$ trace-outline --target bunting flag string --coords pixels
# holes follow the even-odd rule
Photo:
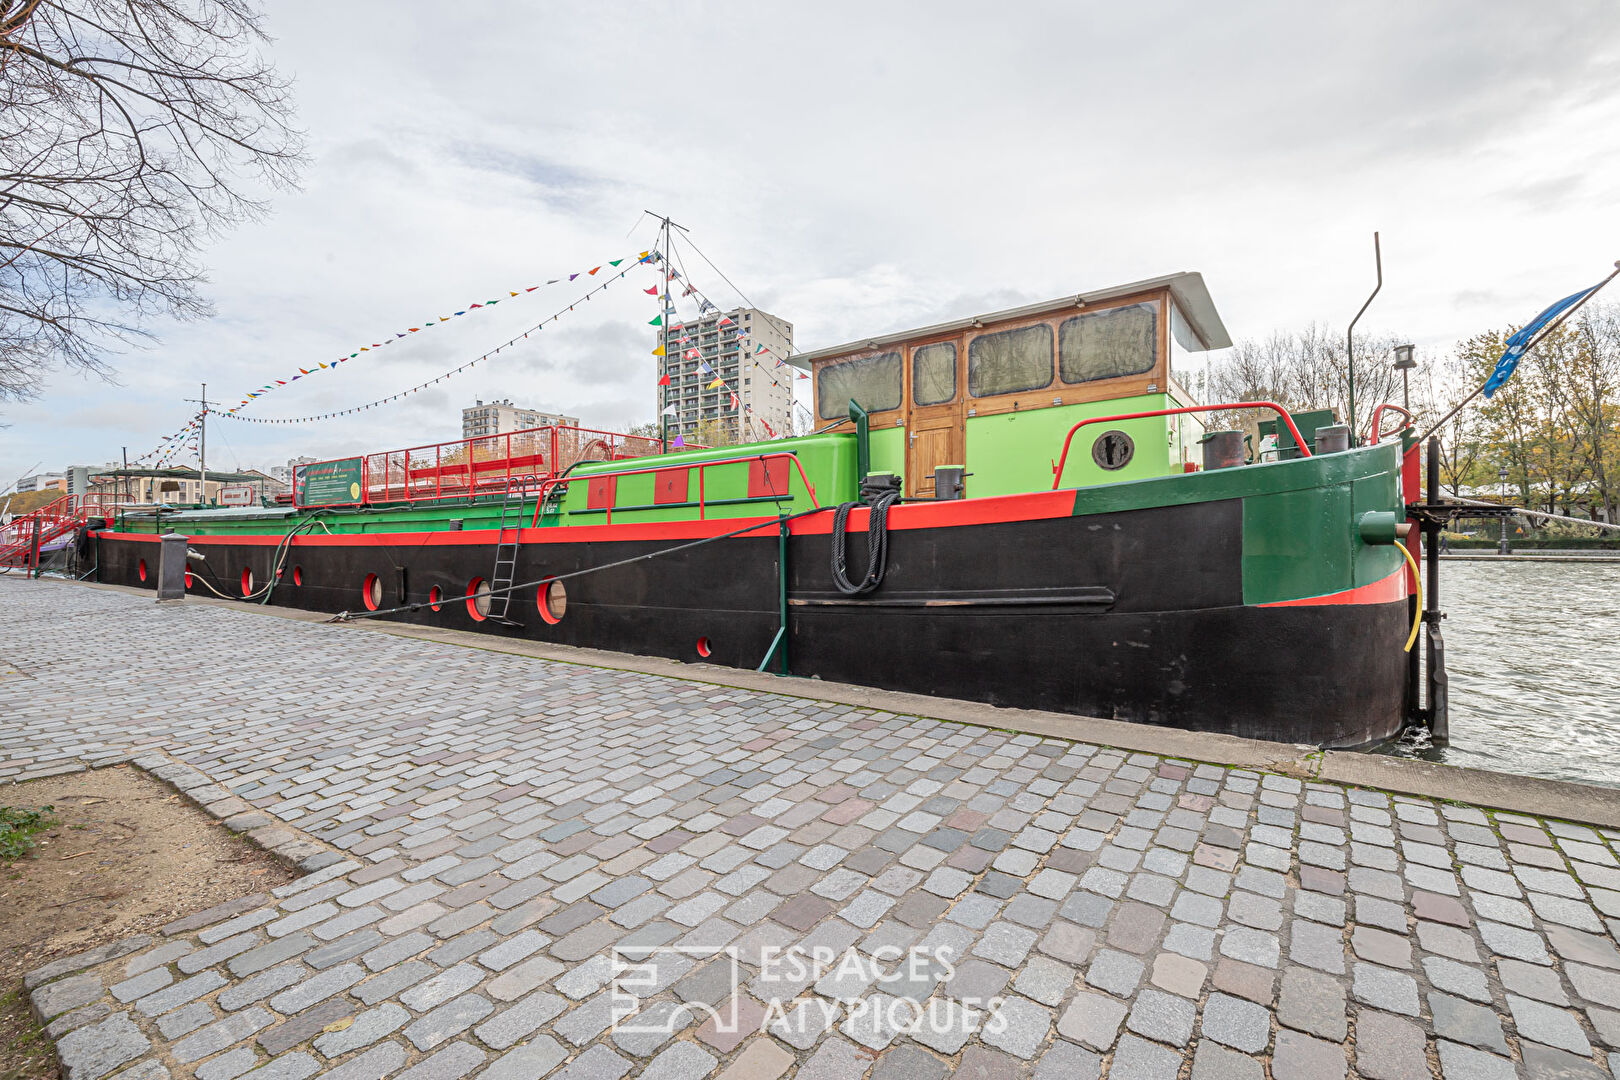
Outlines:
[[[158,467],[168,464],[176,454],[187,447],[189,441],[198,431],[201,421],[201,413],[192,417],[182,428],[163,437],[154,448],[128,461],[129,466],[144,464],[149,462]]]
[[[790,388],[791,378],[786,385],[773,374],[774,369],[784,369],[793,370],[784,357],[762,343],[755,343],[755,349],[749,359],[753,360],[755,366],[770,382],[779,387]],[[700,299],[698,317],[719,310],[719,307],[691,282],[690,276],[687,276],[687,288]],[[769,355],[774,362],[772,369],[768,369],[756,359],[761,355]],[[745,331],[737,330],[735,336],[741,343],[750,340],[750,335]],[[717,326],[735,326],[734,322],[727,316],[717,321]],[[689,359],[693,357],[697,350],[686,350],[685,357]],[[809,379],[801,372],[797,372],[798,379]],[[679,323],[673,328],[679,328]]]
[[[338,366],[365,353],[380,349],[440,324],[495,306],[502,302],[502,298],[493,298],[480,303],[472,303],[447,315],[440,315],[400,331],[382,335],[376,340],[330,362],[317,362],[317,368],[309,369],[298,366],[298,373],[285,379],[276,379],[254,390],[249,391],[239,403],[219,415],[232,415],[247,407],[257,399],[291,383],[324,370],[335,370]],[[597,266],[592,269],[552,278],[520,290],[508,290],[507,300],[520,297],[551,285],[566,281],[570,282],[583,275],[593,276],[605,268],[617,268],[631,257],[627,256]],[[649,252],[641,252],[633,265],[638,265],[649,257]]]
[[[662,292],[657,288],[644,290],[662,301],[662,311],[649,325],[665,327],[665,337],[671,332],[684,329],[684,322],[671,321],[678,316],[672,284],[684,275],[685,283],[681,298],[696,296],[698,301],[697,319],[721,309],[676,267],[672,241],[672,252],[663,261]],[[729,316],[716,320],[716,326],[733,328],[735,337],[742,349],[740,354],[774,385],[787,390],[792,398],[791,376],[786,384],[776,378],[774,369],[792,370],[783,357],[762,343],[756,343],[752,355],[746,352],[746,344],[751,338],[747,332],[739,329]],[[699,359],[699,370],[712,379],[703,388],[728,393],[729,407],[752,422],[757,421],[772,439],[777,437],[773,429],[761,418],[755,416],[751,403],[742,403],[736,387],[729,385],[703,358],[700,349],[688,348],[680,352],[682,359]],[[769,355],[774,362],[773,369],[767,369],[759,360],[760,355]],[[659,387],[670,387],[668,373],[661,368]],[[664,357],[668,354],[661,344],[653,350],[653,356]],[[693,339],[683,333],[677,340],[681,345],[690,345]],[[676,415],[672,405],[666,404],[660,416]],[[808,379],[802,372],[796,372],[799,379]],[[664,394],[667,402],[669,393],[666,388]]]
[[[519,334],[477,357],[432,379],[383,398],[344,409],[301,417],[267,418],[244,416],[234,409],[222,412],[209,409],[214,415],[244,422],[262,424],[296,424],[322,421],[355,414],[385,405],[426,389],[474,367],[481,361],[487,360],[542,330],[627,275],[638,266],[655,260],[657,252],[644,252],[630,264],[608,278],[600,280],[592,289],[564,308]],[[628,260],[618,260],[574,275],[570,279],[584,275],[593,275],[606,268],[615,267]]]

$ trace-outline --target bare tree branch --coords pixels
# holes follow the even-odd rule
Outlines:
[[[0,400],[29,398],[55,365],[111,379],[110,353],[150,338],[154,318],[196,318],[209,314],[199,253],[203,244],[238,223],[263,216],[271,190],[292,186],[303,163],[302,133],[293,126],[290,84],[260,53],[269,44],[261,14],[249,0],[0,0]]]

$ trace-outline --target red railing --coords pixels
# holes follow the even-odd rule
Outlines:
[[[1190,413],[1260,408],[1269,409],[1277,413],[1292,435],[1301,454],[1307,457],[1312,456],[1287,410],[1277,403],[1266,401],[1247,402],[1183,407],[1098,417],[1083,420],[1073,426],[1064,441],[1062,453],[1054,468],[1054,481],[1051,490],[1057,490],[1060,485],[1063,471],[1074,435],[1083,427],[1091,424],[1114,422]]]
[[[29,563],[32,557],[36,525],[40,545],[48,544],[81,525],[90,517],[112,517],[118,508],[128,501],[121,494],[102,492],[92,492],[80,495],[65,495],[29,513],[20,515],[0,528],[0,566],[21,566]]]
[[[360,504],[409,502],[499,494],[511,487],[526,491],[582,460],[617,461],[655,455],[663,450],[659,439],[575,427],[549,426],[521,431],[363,455]]]
[[[1373,411],[1371,424],[1372,428],[1371,444],[1377,444],[1380,440],[1382,434],[1380,430],[1382,414],[1387,408],[1400,413],[1406,418],[1406,422],[1388,434],[1393,434],[1412,424],[1414,418],[1412,413],[1404,407],[1390,403],[1384,403],[1377,406]]]
[[[814,487],[809,481],[801,463],[795,454],[782,451],[765,454],[755,454],[722,459],[665,466],[655,466],[590,474],[571,478],[559,477],[549,478],[542,483],[531,525],[538,525],[547,496],[557,485],[571,482],[584,484],[593,479],[634,475],[681,472],[696,470],[698,478],[698,497],[699,521],[706,518],[707,502],[705,473],[707,469],[718,466],[765,462],[783,457],[791,462],[814,507],[819,508]],[[603,510],[605,523],[610,524],[614,506],[596,508]]]

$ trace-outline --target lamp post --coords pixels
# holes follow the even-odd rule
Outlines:
[[[1395,347],[1395,357],[1394,368],[1402,372],[1403,382],[1403,407],[1410,411],[1409,372],[1417,366],[1414,357],[1414,344],[1403,344]]]
[[[1505,464],[1499,467],[1499,480],[1501,487],[1501,503],[1504,511],[1500,519],[1500,527],[1498,555],[1509,555],[1507,532],[1507,488],[1508,470]]]

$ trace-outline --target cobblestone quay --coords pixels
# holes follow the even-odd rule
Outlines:
[[[294,883],[44,968],[26,981],[71,1080],[382,1078],[858,1078],[1000,1077],[1231,1080],[1603,1078],[1620,1068],[1620,833],[1557,821],[658,676],[548,661],[125,593],[0,578],[8,640],[0,673],[0,782],[130,759],[310,871]]]

